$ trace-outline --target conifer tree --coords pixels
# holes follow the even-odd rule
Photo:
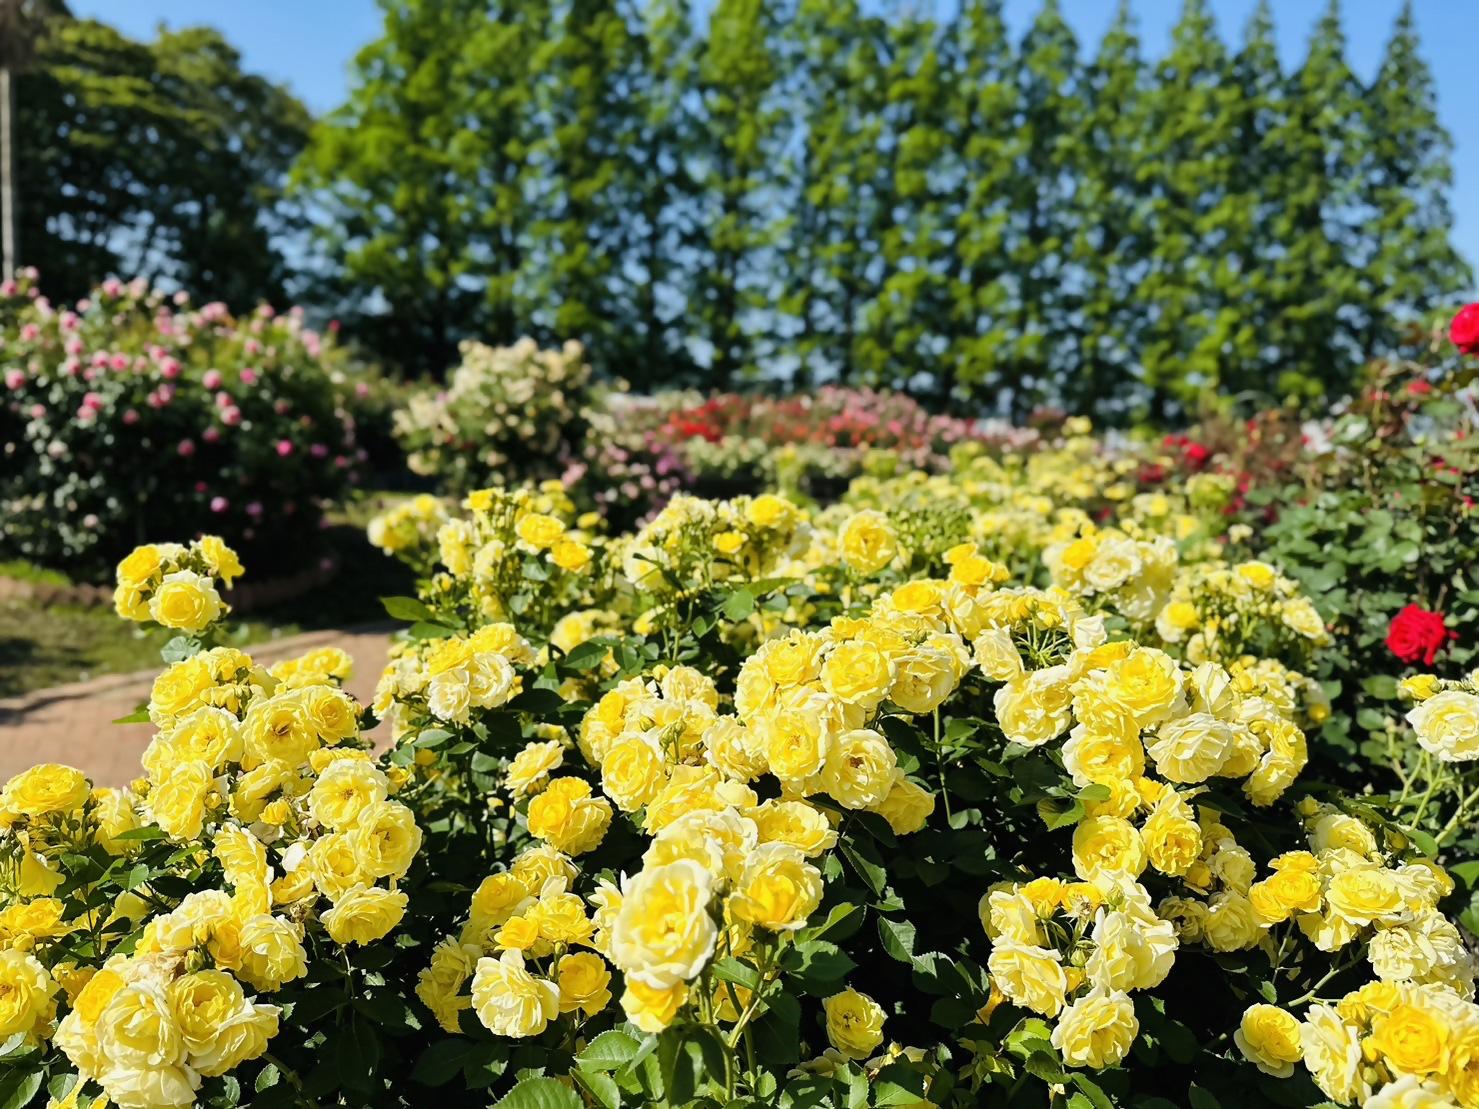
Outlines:
[[[1071,256],[1081,284],[1077,308],[1078,349],[1063,383],[1065,405],[1074,411],[1096,409],[1121,417],[1132,402],[1125,387],[1130,383],[1143,308],[1134,301],[1134,282],[1150,246],[1136,173],[1141,161],[1147,88],[1139,40],[1134,30],[1128,0],[1121,0],[1113,21],[1085,73],[1085,108],[1075,140],[1082,157],[1074,203],[1081,219],[1073,233]]]
[[[1368,351],[1391,349],[1400,343],[1399,322],[1450,304],[1453,297],[1469,288],[1473,275],[1451,245],[1452,212],[1447,199],[1453,176],[1449,158],[1452,142],[1438,119],[1433,78],[1421,56],[1410,0],[1401,9],[1375,80],[1366,94],[1370,124],[1369,160],[1362,173],[1364,208],[1368,218],[1363,229],[1365,290],[1361,300],[1365,308],[1361,346]]]
[[[863,311],[876,295],[879,266],[874,235],[883,183],[882,122],[883,71],[880,62],[881,19],[865,16],[856,0],[802,0],[786,34],[793,87],[787,92],[797,125],[787,162],[784,295],[779,307],[795,322],[789,350],[797,363],[796,379],[801,384],[828,377],[847,378],[853,370],[858,330]]]
[[[856,348],[859,371],[867,381],[945,396],[952,387],[951,364],[940,359],[947,342],[952,310],[962,294],[950,275],[951,258],[946,238],[952,217],[946,178],[951,172],[947,101],[952,84],[936,23],[905,10],[889,22],[885,44],[884,170],[881,201],[875,206],[875,238],[880,248],[882,267],[878,293],[865,312],[863,327]]]
[[[1016,60],[1002,15],[1001,0],[967,0],[948,30],[946,62],[950,85],[946,95],[948,139],[953,158],[948,175],[949,204],[950,282],[941,288],[947,302],[941,311],[945,345],[939,356],[943,380],[965,384],[981,396],[997,389],[1002,356],[1012,357],[1012,301],[1017,282],[1009,259],[1019,161],[1025,150],[1024,136],[1017,126],[1018,94]]]
[[[1274,37],[1274,25],[1268,0],[1261,0],[1245,29],[1242,45],[1233,62],[1233,77],[1239,95],[1235,108],[1235,148],[1231,192],[1234,202],[1228,208],[1227,256],[1236,266],[1235,302],[1240,308],[1220,377],[1224,390],[1234,394],[1247,394],[1266,404],[1275,398],[1280,365],[1273,274],[1282,249],[1273,232],[1285,199],[1278,188],[1286,173],[1286,153],[1280,139],[1287,125],[1289,90],[1281,68]]]
[[[695,325],[696,339],[709,348],[709,383],[720,388],[730,387],[744,374],[756,374],[762,358],[755,315],[770,308],[774,290],[776,225],[773,208],[779,116],[776,87],[781,75],[776,62],[777,19],[768,0],[718,0],[709,16],[708,35],[699,58],[698,80],[702,111],[697,162],[702,204],[697,230],[699,241],[688,317]]]
[[[1218,388],[1229,337],[1238,322],[1236,278],[1224,253],[1226,226],[1236,202],[1229,188],[1237,155],[1234,138],[1236,91],[1230,79],[1229,63],[1205,0],[1186,0],[1167,55],[1157,64],[1146,135],[1147,154],[1140,173],[1150,204],[1151,249],[1136,298],[1145,316],[1138,353],[1151,416],[1163,420],[1191,406],[1203,390]]]
[[[1016,293],[1002,367],[1004,387],[1009,391],[1013,413],[1022,418],[1037,404],[1057,399],[1058,384],[1074,363],[1075,300],[1070,253],[1079,215],[1073,197],[1081,167],[1081,154],[1074,137],[1085,110],[1076,39],[1056,0],[1046,0],[1021,45],[1018,82],[1020,139],[1013,193],[1014,223],[1006,244]]]
[[[1284,368],[1275,385],[1281,393],[1307,396],[1338,395],[1349,385],[1351,368],[1365,356],[1353,334],[1362,287],[1359,257],[1361,169],[1366,157],[1367,119],[1359,85],[1347,65],[1338,0],[1332,0],[1316,27],[1304,64],[1290,82],[1289,111],[1271,138],[1284,153],[1284,165],[1272,182],[1280,204],[1271,230],[1279,250],[1272,267],[1273,340]]]

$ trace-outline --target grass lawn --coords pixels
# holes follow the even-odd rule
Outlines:
[[[162,631],[150,633],[116,616],[110,607],[46,606],[24,601],[0,601],[0,698],[107,674],[144,670],[158,666],[159,649],[170,636]],[[378,597],[415,591],[409,570],[370,546],[364,535],[364,523],[384,504],[384,498],[370,493],[330,514],[332,526],[323,533],[326,545],[338,555],[342,567],[333,580],[278,608],[258,611],[236,621],[242,646],[317,629],[352,626],[386,618]],[[63,576],[19,562],[0,562],[0,573],[17,578],[65,582]]]

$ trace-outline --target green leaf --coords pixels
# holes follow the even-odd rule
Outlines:
[[[592,639],[577,645],[561,660],[565,666],[578,671],[589,670],[601,664],[610,652],[612,641],[608,639]]]
[[[517,1084],[505,1097],[495,1103],[494,1109],[584,1109],[581,1098],[572,1089],[553,1078],[545,1077],[526,1078]]]
[[[1370,695],[1381,700],[1391,700],[1397,697],[1397,680],[1389,675],[1374,675],[1363,679],[1362,684],[1363,689]]]
[[[618,1028],[600,1033],[576,1058],[576,1064],[580,1069],[590,1071],[604,1071],[616,1069],[630,1062],[638,1052],[640,1044],[636,1038]]]
[[[1218,1099],[1211,1093],[1193,1083],[1189,1086],[1188,1096],[1191,1109],[1221,1109],[1221,1105]]]
[[[258,1093],[263,1092],[278,1084],[281,1076],[278,1067],[272,1063],[267,1063],[259,1073],[254,1083],[254,1088]]]
[[[741,588],[733,591],[725,598],[720,607],[722,614],[731,621],[741,621],[755,611],[755,597],[747,588]]]
[[[507,703],[509,708],[537,715],[543,715],[556,711],[564,706],[565,700],[557,691],[543,688],[532,688],[524,691]]]
[[[912,964],[914,959],[914,946],[916,935],[915,925],[908,920],[896,921],[880,915],[878,919],[878,932],[885,951],[893,958],[904,963]]]
[[[417,598],[404,596],[380,597],[381,603],[388,615],[395,619],[409,623],[421,621],[436,623],[436,616],[430,608]]]
[[[127,715],[114,719],[111,723],[120,724],[150,723],[150,718],[147,706],[142,706],[133,712]]]
[[[0,1109],[26,1109],[40,1090],[45,1079],[45,1071],[41,1069],[14,1072],[0,1077]]]

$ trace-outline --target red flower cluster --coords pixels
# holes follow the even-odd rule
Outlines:
[[[1404,663],[1412,664],[1421,658],[1424,666],[1433,666],[1438,651],[1450,640],[1457,639],[1457,634],[1446,629],[1444,614],[1426,610],[1416,605],[1408,605],[1392,619],[1385,642],[1389,650]]]
[[[1449,334],[1451,340],[1460,351],[1467,354],[1479,354],[1479,302],[1466,305],[1458,312],[1451,323]]]
[[[1163,446],[1169,450],[1179,450],[1181,456],[1180,463],[1190,470],[1200,470],[1209,462],[1212,453],[1207,446],[1183,434],[1170,434],[1163,439]]]

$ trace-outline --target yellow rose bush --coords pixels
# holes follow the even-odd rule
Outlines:
[[[1464,773],[1479,699],[1467,682],[1409,681],[1416,761],[1405,794],[1345,794],[1326,781],[1309,734],[1331,716],[1329,690],[1311,678],[1331,637],[1310,601],[1272,561],[1227,558],[1226,488],[1213,479],[1160,495],[1136,491],[1144,456],[1107,458],[1079,427],[1051,449],[999,458],[967,443],[944,473],[860,477],[838,504],[816,509],[772,492],[717,501],[682,495],[630,533],[609,534],[557,483],[406,502],[370,526],[376,542],[417,570],[416,596],[384,599],[403,625],[367,711],[342,690],[351,661],[327,650],[264,669],[207,624],[177,644],[138,718],[156,731],[128,791],[95,790],[78,772],[42,764],[0,791],[8,865],[0,922],[0,1018],[24,1081],[79,1104],[426,1105],[552,1109],[651,1106],[1479,1105],[1479,1012],[1461,902],[1467,864],[1447,865],[1432,813],[1464,821],[1443,773]],[[160,545],[119,576],[161,586],[181,554]],[[380,721],[386,749],[372,754],[361,734]]]

